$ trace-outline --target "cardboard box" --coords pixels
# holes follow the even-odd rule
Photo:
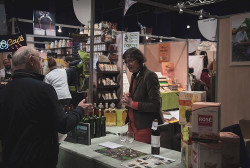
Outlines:
[[[192,168],[191,161],[191,153],[192,145],[190,144],[184,143],[186,142],[181,141],[181,160],[185,167],[186,168]]]
[[[220,132],[220,140],[222,143],[222,167],[229,168],[238,168],[240,165],[240,137],[235,134],[231,132]]]
[[[191,126],[192,124],[191,118],[192,113],[191,108],[192,103],[197,102],[205,102],[206,100],[206,92],[204,91],[183,91],[179,93],[179,123],[183,125],[187,125]]]
[[[192,106],[192,132],[191,137],[192,135],[192,140],[196,141],[209,142],[213,141],[215,142],[219,140],[220,122],[220,109],[221,105],[220,103],[206,102],[195,102]]]
[[[222,168],[222,146],[221,142],[217,143],[208,143],[194,142],[192,143],[191,160],[192,168]]]

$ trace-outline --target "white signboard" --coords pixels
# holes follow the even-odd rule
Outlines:
[[[73,7],[75,14],[77,18],[81,23],[85,25],[89,25],[91,23],[89,23],[91,19],[91,0],[73,0]]]
[[[134,47],[135,47],[139,49],[139,32],[127,32],[123,34],[123,53],[128,49]]]
[[[208,40],[212,41],[216,41],[216,35],[217,23],[217,19],[213,18],[209,18],[209,19],[198,20],[198,26],[200,31],[203,36],[204,37]]]

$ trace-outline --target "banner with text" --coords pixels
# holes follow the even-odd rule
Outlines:
[[[25,46],[27,45],[26,42],[26,36],[22,34],[18,34],[14,35],[6,35],[0,36],[0,52],[10,52],[18,50],[18,48],[23,47],[21,46]]]
[[[160,43],[159,46],[158,50],[159,60],[161,62],[168,62],[170,57],[170,43]]]
[[[123,34],[123,53],[128,49],[134,47],[138,48],[139,50],[139,32],[127,32]]]

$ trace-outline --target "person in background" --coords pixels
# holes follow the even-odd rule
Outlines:
[[[56,91],[58,98],[60,102],[63,106],[63,108],[66,104],[68,106],[70,105],[70,101],[72,97],[71,96],[68,85],[67,78],[66,70],[57,67],[57,64],[54,58],[52,57],[51,56],[48,60],[48,64],[49,70],[48,74],[45,76],[45,80],[44,81],[49,84],[53,86]]]
[[[133,131],[135,136],[135,140],[140,141],[146,143],[151,143],[151,131],[152,123],[154,119],[158,119],[159,124],[163,124],[163,118],[161,110],[161,101],[159,89],[159,83],[157,75],[153,72],[148,69],[145,65],[146,59],[140,50],[134,47],[129,49],[123,54],[123,58],[127,67],[129,71],[133,73],[131,79],[129,93],[125,93],[122,98],[122,102],[128,109],[127,121],[128,123],[128,131]]]
[[[2,81],[6,80],[10,80],[12,78],[12,74],[11,63],[10,59],[7,59],[7,58],[3,60],[3,62],[4,68],[0,70],[0,80]]]
[[[16,51],[13,57],[13,63],[14,69],[13,80],[8,83],[0,93],[0,139],[3,143],[3,161],[4,167],[11,168],[56,168],[58,157],[59,148],[58,137],[58,132],[65,134],[74,128],[79,122],[84,115],[88,115],[93,109],[92,105],[84,103],[84,100],[80,102],[76,108],[66,114],[58,100],[57,93],[53,87],[43,81],[44,76],[40,74],[41,65],[39,52],[32,47],[24,46]]]

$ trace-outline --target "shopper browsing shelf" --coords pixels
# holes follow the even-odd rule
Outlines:
[[[129,108],[128,116],[126,120],[129,124],[128,125],[128,130],[134,132],[135,136],[135,140],[147,143],[151,143],[151,129],[152,123],[154,119],[158,119],[160,125],[163,123],[163,118],[161,110],[161,105],[159,87],[159,83],[157,75],[153,72],[148,69],[143,63],[146,62],[146,58],[139,49],[135,48],[130,48],[123,54],[123,58],[127,67],[129,71],[133,73],[130,86],[129,93],[125,93],[122,99],[122,103]]]
[[[58,98],[63,107],[66,105],[69,106],[70,104],[70,99],[72,98],[69,89],[67,79],[67,74],[65,69],[59,68],[58,69],[57,64],[54,58],[52,57],[51,56],[48,60],[49,73],[45,76],[45,82],[53,86],[56,91]]]
[[[84,103],[84,101],[81,101],[76,108],[66,114],[58,100],[56,92],[52,86],[44,82],[43,81],[43,77],[40,73],[41,66],[39,52],[33,48],[25,46],[17,50],[13,57],[14,74],[12,79],[0,93],[0,139],[3,143],[3,154],[4,166],[10,168],[33,168],[56,167],[58,156],[59,147],[58,142],[58,132],[65,134],[76,126],[84,114],[89,114],[93,109],[92,105]]]

